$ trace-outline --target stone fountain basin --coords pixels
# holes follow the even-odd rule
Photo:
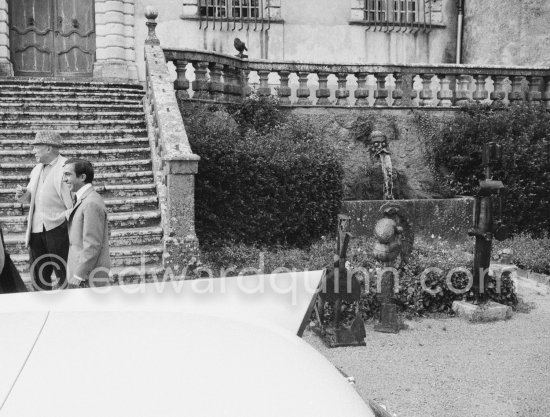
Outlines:
[[[459,197],[447,199],[426,199],[390,200],[404,208],[408,215],[416,237],[439,238],[459,242],[467,241],[469,238],[467,232],[472,223],[474,201],[473,197]],[[343,202],[342,212],[351,217],[351,223],[350,230],[354,237],[365,236],[372,236],[375,224],[382,216],[381,207],[389,202],[385,200],[351,200]]]

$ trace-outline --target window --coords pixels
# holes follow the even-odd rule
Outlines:
[[[364,0],[363,20],[376,26],[378,25],[407,26],[431,25],[432,7],[433,0]]]
[[[263,19],[263,10],[260,6],[269,7],[269,0],[200,0],[199,12],[201,17],[209,18],[230,19],[259,19]]]

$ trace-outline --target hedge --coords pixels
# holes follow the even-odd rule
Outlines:
[[[306,120],[295,116],[283,116],[274,103],[266,99],[253,99],[246,100],[242,105],[233,105],[228,109],[218,106],[196,106],[192,111],[184,112],[185,123],[192,149],[201,157],[195,187],[196,226],[198,238],[202,243],[209,244],[221,241],[243,242],[270,245],[282,244],[299,246],[306,245],[335,228],[335,222],[343,196],[342,184],[343,169],[332,148],[317,132],[317,128]]]

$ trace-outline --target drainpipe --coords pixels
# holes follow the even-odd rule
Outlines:
[[[456,5],[457,3],[458,15],[457,27],[456,50],[456,64],[460,64],[462,59],[461,53],[462,49],[462,42],[463,20],[463,16],[464,6],[465,0],[457,0]]]

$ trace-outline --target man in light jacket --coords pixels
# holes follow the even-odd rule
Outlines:
[[[95,190],[92,185],[94,174],[93,166],[90,162],[80,159],[68,159],[65,164],[63,171],[64,180],[71,192],[75,193],[76,199],[74,207],[69,215],[69,238],[70,244],[67,267],[67,280],[69,288],[107,285],[109,281],[110,262],[108,221],[106,207],[102,198]]]
[[[59,280],[58,284],[61,288],[65,285],[66,273],[65,268],[69,247],[66,216],[67,212],[73,205],[70,191],[63,182],[63,166],[66,160],[60,153],[62,142],[60,134],[55,131],[39,131],[34,138],[32,150],[38,163],[33,169],[30,175],[30,180],[26,188],[18,187],[16,191],[16,199],[20,202],[30,204],[26,234],[26,245],[29,249],[31,267],[30,271],[35,289],[49,290],[53,288],[52,275],[54,269]]]

